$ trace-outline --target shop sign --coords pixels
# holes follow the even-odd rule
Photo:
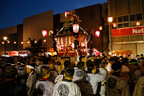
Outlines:
[[[10,51],[9,54],[11,56],[26,56],[31,53],[29,52],[31,51],[26,50],[22,50],[20,51]]]
[[[130,28],[120,29],[116,29],[112,30],[112,37],[124,36],[137,35],[143,35],[144,33],[144,26],[142,27],[136,27]]]

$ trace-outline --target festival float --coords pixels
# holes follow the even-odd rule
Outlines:
[[[66,13],[65,11],[65,15],[66,21],[63,27],[55,34],[51,31],[50,30],[49,35],[53,40],[53,47],[54,51],[58,52],[57,53],[57,57],[59,58],[60,57],[66,57],[77,58],[78,61],[80,57],[85,57],[89,55],[91,54],[98,55],[99,53],[100,52],[95,49],[96,50],[91,50],[93,51],[92,54],[90,52],[90,51],[92,48],[89,49],[87,48],[88,44],[89,40],[90,42],[91,35],[82,28],[79,24],[81,21],[75,12],[76,11],[72,11],[71,13],[67,11]]]

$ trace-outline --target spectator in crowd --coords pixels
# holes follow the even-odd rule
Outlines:
[[[144,96],[144,76],[143,76],[141,77],[140,77],[135,87],[133,94],[133,96]]]
[[[58,75],[57,71],[55,69],[54,61],[53,61],[49,62],[50,73],[50,77],[49,80],[53,82],[54,82],[55,79]]]
[[[129,87],[127,82],[121,78],[120,79],[120,74],[122,66],[123,65],[119,62],[116,62],[112,64],[112,68],[114,71],[115,72],[111,74],[113,75],[110,74],[106,76],[106,82],[107,80],[106,87],[106,96],[130,96]]]
[[[28,74],[28,78],[26,84],[27,89],[26,87],[28,96],[33,96],[35,94],[35,90],[34,90],[36,82],[36,77],[35,70],[35,66],[30,65],[26,65],[26,73]]]
[[[138,79],[142,76],[144,76],[144,64],[142,64],[141,68],[136,70],[133,74],[133,80],[135,84],[137,83]]]
[[[64,77],[63,81],[59,82],[56,84],[55,84],[53,92],[53,96],[81,96],[81,93],[79,88],[76,84],[72,82],[72,80],[74,73],[74,69],[72,68],[69,68],[65,69]]]
[[[109,62],[107,66],[106,67],[107,72],[108,70],[108,74],[109,74],[113,73],[112,64],[115,63],[115,58],[113,57],[112,56],[109,60]]]
[[[41,68],[41,78],[37,81],[36,86],[36,90],[37,96],[52,96],[53,92],[54,83],[49,80],[51,72],[50,74],[50,70],[49,67],[43,66]]]
[[[16,80],[17,78],[18,72],[17,74],[17,69],[13,67],[10,67],[6,69],[5,72],[5,81],[3,85],[0,87],[3,89],[0,90],[1,92],[0,91],[1,96],[27,96],[27,94],[25,89],[20,83],[19,85],[16,81],[18,80]]]
[[[92,63],[93,61],[88,60],[87,63],[88,70],[86,74],[85,74],[82,82],[80,84],[79,82],[77,83],[80,87],[82,94],[82,96],[101,96],[102,94],[102,96],[106,93],[105,92],[103,88],[102,89],[100,88],[104,86],[103,85],[102,83],[105,79],[107,73],[106,70],[102,68],[98,68],[94,67],[94,64]]]
[[[84,67],[84,62],[80,61],[79,63],[78,61],[77,67],[74,67],[75,73],[74,71],[74,76],[72,80],[73,82],[77,81],[81,81],[83,78],[85,72],[83,71]]]
[[[70,61],[68,60],[67,59],[64,63],[64,69],[62,70],[61,70],[60,74],[63,75],[64,75],[65,70],[66,68],[70,67]]]

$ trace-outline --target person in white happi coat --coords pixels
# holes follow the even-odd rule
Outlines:
[[[77,81],[81,81],[83,79],[85,72],[83,71],[84,67],[84,62],[80,61],[79,63],[78,61],[77,67],[74,67],[75,73],[74,71],[74,76],[72,80],[73,82]]]
[[[37,96],[52,96],[53,92],[54,83],[49,80],[50,75],[50,71],[49,67],[43,66],[41,68],[41,78],[37,81],[36,86],[36,90]]]
[[[114,70],[112,68],[112,64],[115,63],[115,58],[113,57],[112,56],[109,60],[109,62],[105,68],[108,72],[108,74],[114,73],[113,72]]]
[[[86,65],[88,65],[88,70],[84,77],[82,82],[76,82],[79,86],[81,88],[82,96],[105,96],[105,90],[103,82],[104,82],[105,78],[107,73],[105,69],[101,68],[98,68],[94,67],[94,63],[93,65],[92,62],[88,60],[87,64],[88,63],[90,63]]]
[[[143,76],[141,77],[140,77],[135,87],[133,94],[133,96],[144,96],[144,76]]]
[[[120,77],[120,73],[122,68],[122,64],[120,62],[116,62],[112,65],[112,70],[113,68],[114,72],[115,73],[107,75],[106,78],[106,96],[130,96],[130,92],[128,83],[123,79]]]
[[[36,77],[35,70],[34,66],[30,65],[26,65],[26,73],[28,74],[28,78],[26,83],[27,91],[28,96],[33,96],[34,94],[34,90],[36,82]]]
[[[56,84],[55,84],[53,92],[53,96],[81,96],[80,88],[74,83],[73,84],[72,80],[74,73],[74,69],[72,68],[68,68],[65,70],[64,77],[63,81],[59,82]]]
[[[80,81],[83,79],[85,72],[83,71],[84,67],[84,62],[78,62],[77,67],[74,67],[74,76],[72,80],[73,82]],[[55,83],[62,81],[64,77],[63,75],[58,75],[55,79]]]

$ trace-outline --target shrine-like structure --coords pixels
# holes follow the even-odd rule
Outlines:
[[[58,50],[57,55],[61,57],[64,56],[68,57],[71,56],[75,56],[77,55],[75,51],[77,49],[73,48],[75,47],[74,40],[75,40],[74,33],[70,30],[63,30],[63,31],[56,35],[56,38],[55,36],[57,50],[57,52]],[[77,33],[78,37],[79,47],[83,56],[86,55],[87,45],[88,36],[85,34],[84,33],[81,29],[78,34]]]

